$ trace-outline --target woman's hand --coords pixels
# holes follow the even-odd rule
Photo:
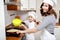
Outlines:
[[[23,33],[25,32],[20,30],[16,32],[17,34],[22,33]]]
[[[17,34],[22,33],[34,33],[38,31],[35,27],[34,28],[21,31],[22,30],[17,31]]]

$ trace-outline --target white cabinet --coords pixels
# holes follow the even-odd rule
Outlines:
[[[29,5],[29,10],[36,10],[36,0],[29,0],[29,4],[28,7]]]
[[[21,10],[36,10],[36,0],[21,0]]]
[[[28,0],[21,0],[21,10],[28,10]]]

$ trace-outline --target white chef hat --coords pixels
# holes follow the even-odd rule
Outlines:
[[[53,6],[57,5],[57,0],[43,0],[44,3],[48,3],[49,4],[53,7]]]
[[[36,16],[34,11],[30,11],[32,12],[28,12],[28,16],[32,16],[35,20],[36,18]]]

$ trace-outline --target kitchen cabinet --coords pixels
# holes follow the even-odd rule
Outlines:
[[[15,11],[20,10],[20,6],[17,6],[21,4],[19,4],[20,0],[5,0],[5,3],[7,7],[7,10],[15,10],[13,11],[17,10]]]
[[[28,0],[17,0],[15,1],[10,1],[6,2],[7,6],[7,10],[28,10]]]
[[[28,1],[28,0],[21,0],[21,10],[28,10],[28,4],[29,6]]]
[[[11,3],[15,2],[16,3],[20,1],[18,0],[4,0],[6,4],[7,3]]]
[[[36,10],[36,0],[21,0],[21,10]]]
[[[18,6],[16,5],[7,5],[7,10],[18,10]]]
[[[36,10],[36,0],[12,0],[14,1],[9,1],[7,4],[7,9],[10,10]]]
[[[29,10],[36,10],[36,0],[29,0],[29,4],[28,7],[29,5]]]
[[[11,2],[17,2],[17,0],[8,0]]]

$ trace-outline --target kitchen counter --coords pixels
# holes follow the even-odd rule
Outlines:
[[[7,35],[6,40],[21,40],[22,37],[8,37]]]
[[[21,34],[16,34],[16,32],[7,32],[9,30],[13,29],[20,30],[26,30],[24,29],[26,28],[22,27],[17,28],[19,27],[15,28],[14,27],[14,26],[8,25],[7,27],[6,25],[6,40],[21,40],[23,38],[24,34],[19,33]],[[10,27],[11,27],[11,28],[10,29]],[[13,30],[13,31],[14,31],[15,30]]]
[[[6,36],[6,40],[21,40],[23,36],[21,33],[20,36],[16,37],[12,36]]]
[[[60,27],[60,23],[56,23],[56,26],[54,27],[59,28]]]
[[[60,26],[60,23],[56,23],[56,26]]]

